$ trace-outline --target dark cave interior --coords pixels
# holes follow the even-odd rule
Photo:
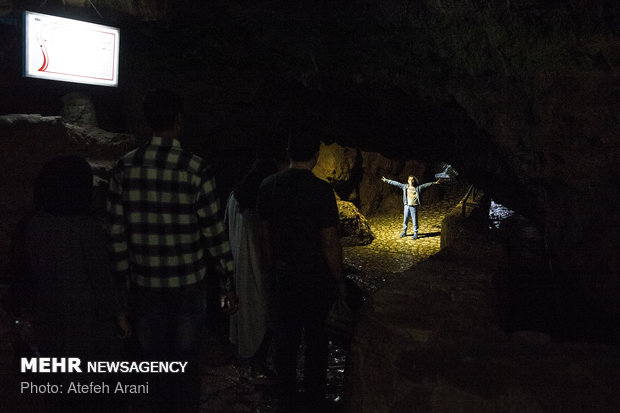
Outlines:
[[[426,0],[340,2],[318,1],[150,1],[0,1],[0,115],[20,114],[61,115],[63,95],[78,92],[91,98],[98,124],[86,126],[105,131],[102,143],[90,132],[70,133],[62,122],[0,122],[2,152],[0,162],[7,167],[1,182],[3,195],[2,258],[6,255],[11,231],[19,215],[32,201],[23,193],[43,159],[59,153],[76,151],[105,165],[148,136],[139,105],[144,92],[155,85],[178,90],[186,104],[186,148],[211,158],[217,170],[219,190],[224,198],[251,163],[256,142],[266,142],[274,148],[284,148],[289,128],[311,128],[332,151],[335,162],[350,165],[325,172],[342,200],[351,201],[367,216],[392,208],[374,182],[383,174],[405,177],[412,168],[426,183],[442,161],[454,166],[461,178],[484,191],[487,197],[519,213],[499,234],[506,249],[501,275],[493,279],[509,331],[573,329],[565,337],[585,337],[585,341],[617,345],[620,320],[619,201],[620,39],[620,3],[611,0],[550,2],[540,0],[451,2]],[[69,17],[117,27],[121,30],[119,87],[113,88],[22,78],[21,14],[24,10]],[[565,322],[555,326],[557,311]],[[524,242],[533,248],[523,255]],[[74,147],[76,136],[83,141]]]

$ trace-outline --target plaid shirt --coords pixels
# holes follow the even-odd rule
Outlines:
[[[215,260],[223,276],[221,285],[224,290],[231,290],[233,262],[230,246],[220,214],[219,203],[214,192],[215,182],[210,166],[201,158],[182,149],[178,141],[153,137],[149,143],[128,153],[119,160],[111,174],[107,206],[108,218],[107,231],[109,235],[114,272],[124,279],[128,276],[132,283],[149,288],[173,288],[195,284],[206,276],[205,249]]]

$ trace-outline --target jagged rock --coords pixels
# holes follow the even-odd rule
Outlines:
[[[359,211],[353,203],[341,200],[337,200],[337,204],[339,213],[339,229],[341,236],[341,242],[343,246],[347,246],[366,245],[371,243],[374,239],[374,235],[366,219]]]
[[[390,159],[379,153],[362,151],[363,163],[363,176],[359,184],[360,208],[364,214],[369,215],[379,212],[394,211],[401,211],[403,207],[402,200],[402,193],[400,189],[382,182],[380,177],[384,177],[406,183],[409,175],[414,175],[420,180],[431,179],[428,165],[422,161]],[[423,204],[431,204],[436,197],[434,185],[423,193]]]
[[[484,196],[484,192],[472,186],[471,185],[465,196],[456,207],[451,210],[444,218],[441,225],[440,248],[443,249],[447,247],[456,240],[461,239],[467,234],[474,232],[470,225],[477,220],[472,219],[472,214],[481,214],[486,213],[488,217],[489,208],[486,204],[488,198]],[[484,201],[484,205],[480,204]]]
[[[354,173],[360,173],[361,163],[360,165],[361,157],[359,151],[354,148],[344,147],[334,143],[327,145],[321,142],[320,151],[320,155],[316,166],[314,167],[313,172],[316,176],[329,182],[336,188],[350,186],[352,185],[351,180],[359,178]]]
[[[59,116],[43,116],[39,114],[9,114],[5,115],[0,115],[0,126],[10,126],[18,124],[43,125],[55,125],[60,123],[62,118]]]
[[[402,198],[399,190],[382,182],[380,177],[385,176],[405,183],[409,175],[413,174],[420,179],[424,179],[428,173],[429,167],[421,161],[411,160],[406,161],[389,159],[379,153],[363,151],[335,143],[327,144],[321,143],[319,160],[313,170],[314,174],[332,184],[336,192],[341,199],[352,202],[357,205],[364,214],[368,215],[380,211],[402,209]],[[436,200],[438,195],[436,188],[430,187],[424,194],[423,202],[430,204]],[[432,179],[429,173],[428,179]]]
[[[448,181],[457,179],[458,173],[454,168],[453,166],[448,164],[445,162],[441,162],[439,166],[439,172],[435,173],[435,179]]]
[[[175,88],[187,98],[194,147],[235,153],[235,146],[249,145],[248,130],[286,141],[285,118],[301,117],[344,146],[362,150],[364,175],[342,199],[353,200],[364,214],[401,207],[399,194],[379,181],[382,175],[403,181],[411,170],[418,177],[425,175],[414,167],[395,167],[406,159],[444,160],[454,166],[462,177],[484,189],[495,200],[531,219],[543,231],[558,299],[566,309],[577,303],[584,309],[595,309],[617,324],[620,319],[620,235],[617,208],[620,197],[619,92],[618,88],[620,1],[551,1],[542,0],[449,2],[433,0],[359,2],[266,1],[254,4],[225,1],[192,2],[103,0],[94,2],[105,17],[121,15],[124,26],[121,67],[125,67],[116,99],[131,128],[140,126],[139,102],[145,90],[154,84]],[[5,11],[17,2],[0,2],[3,19],[0,58],[0,113],[13,113],[17,107],[53,108],[67,88],[20,79],[21,37],[19,10]],[[8,137],[10,152],[2,154],[7,177],[0,177],[0,182],[11,181],[13,188],[28,188],[18,171],[36,165],[37,144],[29,146]],[[45,125],[46,140],[24,140],[55,148],[55,136],[65,135],[59,125]],[[40,5],[42,13],[66,12],[59,1]],[[417,394],[424,400],[450,398],[446,392]],[[499,406],[522,392],[515,389],[497,400]],[[524,402],[512,411],[537,410],[539,405]],[[391,163],[379,159],[379,153],[396,160]],[[93,11],[89,1],[79,12]],[[601,317],[593,316],[588,322],[597,324]]]
[[[109,132],[97,127],[85,126],[87,127],[65,123],[67,137],[78,146],[83,148],[83,151],[88,154],[88,158],[113,160],[117,159],[136,145],[136,140],[134,136],[129,134]]]
[[[366,245],[372,242],[374,236],[366,219],[360,212],[353,202],[341,198],[343,193],[350,196],[352,188],[357,186],[360,178],[361,168],[361,153],[353,148],[343,147],[335,143],[327,145],[322,142],[320,148],[319,158],[313,172],[316,176],[330,183],[335,190],[339,215],[339,230],[343,246]]]
[[[497,298],[492,282],[503,258],[502,245],[489,242],[478,224],[472,223],[441,252],[384,286],[373,295],[364,308],[349,355],[345,389],[346,411],[364,413],[457,412],[468,413],[531,412],[544,413],[555,412],[570,413],[615,411],[620,404],[617,382],[620,369],[620,351],[614,346],[562,342],[553,339],[547,334],[534,331],[517,331],[511,334],[500,328],[495,305]]]
[[[62,97],[63,108],[62,111],[62,117],[64,122],[73,125],[87,127],[98,127],[95,107],[90,97],[85,94],[77,92],[72,92]]]

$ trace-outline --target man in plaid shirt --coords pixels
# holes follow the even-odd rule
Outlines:
[[[151,389],[153,411],[172,412],[199,411],[200,380],[195,363],[200,332],[205,322],[206,299],[207,253],[219,269],[222,304],[227,297],[230,303],[229,313],[236,310],[237,300],[232,288],[233,258],[215,192],[215,182],[212,169],[205,160],[181,148],[179,140],[183,127],[181,99],[173,93],[165,90],[153,90],[148,93],[144,101],[145,118],[153,130],[153,136],[149,143],[126,154],[118,161],[111,174],[107,207],[109,235],[113,269],[121,283],[129,287],[132,308],[135,312],[138,338],[146,360],[188,360],[191,371],[182,375],[162,373],[155,375]]]

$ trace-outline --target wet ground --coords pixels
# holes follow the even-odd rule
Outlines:
[[[370,225],[376,238],[370,245],[344,248],[344,260],[347,275],[370,295],[385,283],[439,251],[441,223],[445,215],[458,204],[469,188],[465,183],[447,183],[443,185],[441,199],[430,205],[420,207],[418,211],[419,229],[418,239],[414,240],[409,236],[400,239],[399,234],[402,227],[402,211],[367,217]],[[273,396],[274,381],[249,372],[235,357],[234,349],[222,333],[216,333],[214,328],[203,339],[201,413],[283,413],[277,398]],[[344,393],[343,382],[345,372],[346,348],[331,343],[330,348],[328,375],[328,398],[332,403],[332,411],[337,412]],[[4,412],[3,398],[11,393],[6,385],[13,379],[9,376],[15,370],[6,364],[11,358],[10,343],[5,342],[2,348],[1,369],[4,373],[2,383],[4,387],[0,401],[0,411]],[[149,413],[147,399],[136,398],[131,402],[129,413]],[[21,398],[10,411],[37,412],[36,405],[32,401]],[[10,328],[8,319],[2,321],[1,325]],[[325,407],[316,412],[326,412]]]
[[[362,287],[371,292],[380,287],[384,282],[408,269],[439,251],[440,245],[441,223],[446,214],[459,203],[466,193],[469,186],[465,183],[456,182],[442,184],[442,198],[431,205],[418,207],[418,222],[419,226],[418,237],[414,241],[411,237],[413,231],[409,225],[408,236],[402,238],[398,237],[402,228],[402,211],[396,211],[390,214],[374,215],[367,218],[375,237],[374,241],[367,246],[345,247],[343,251],[345,264],[350,270],[350,276]]]
[[[446,214],[455,207],[467,192],[468,186],[464,183],[447,183],[442,190],[443,198],[429,206],[423,206],[418,210],[419,231],[416,241],[409,236],[402,238],[398,237],[402,226],[402,211],[368,217],[369,223],[375,235],[375,239],[370,245],[344,248],[344,260],[348,276],[371,295],[386,282],[439,251],[441,223]],[[230,362],[223,361],[232,356],[221,342],[216,337],[208,337],[206,345],[213,350],[219,346],[221,354],[211,354],[205,364],[203,378],[202,413],[256,413],[281,412],[277,400],[271,396],[272,387],[270,381],[243,377],[242,368],[232,358]],[[328,377],[328,397],[337,407],[343,396],[343,379],[345,371],[346,349],[332,343],[330,350]],[[222,362],[218,363],[218,356]],[[410,228],[409,235],[413,234]]]

